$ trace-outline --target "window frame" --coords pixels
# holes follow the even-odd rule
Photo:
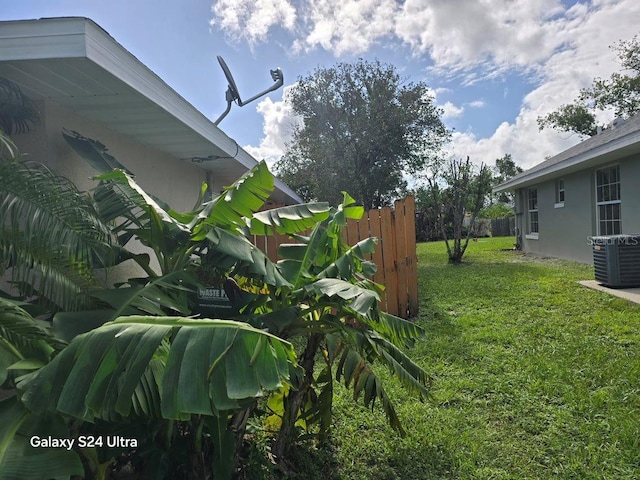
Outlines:
[[[537,188],[528,188],[526,192],[527,210],[527,232],[524,238],[531,239],[539,239],[539,213],[538,190]]]
[[[554,204],[554,208],[563,208],[565,205],[566,191],[565,178],[558,178],[555,183],[555,187],[556,203]]]
[[[594,180],[595,192],[595,205],[596,227],[597,235],[616,235],[622,233],[622,210],[621,185],[620,168],[619,164],[613,164],[595,170]],[[607,171],[608,174],[607,183],[598,183],[604,177],[598,173]],[[615,181],[611,181],[612,176],[611,171],[615,172]],[[604,210],[606,218],[602,219],[601,213]],[[605,227],[604,232],[602,230],[603,222]]]

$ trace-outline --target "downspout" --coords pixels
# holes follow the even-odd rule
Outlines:
[[[206,182],[209,198],[209,200],[213,200],[215,198],[215,194],[213,188],[213,172],[210,170],[206,170],[205,182]]]

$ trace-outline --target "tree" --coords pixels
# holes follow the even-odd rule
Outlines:
[[[621,41],[610,47],[618,52],[618,59],[622,68],[622,72],[613,73],[609,79],[594,78],[591,88],[582,89],[577,99],[571,104],[562,105],[557,110],[542,117],[537,117],[540,130],[550,127],[560,131],[575,133],[585,136],[592,136],[597,133],[598,127],[595,115],[597,111],[613,110],[616,117],[627,118],[640,111],[640,39],[635,35],[630,41]]]
[[[303,119],[303,125],[295,130],[293,140],[277,167],[280,177],[307,200],[319,199],[337,203],[341,201],[343,191],[348,191],[368,209],[388,204],[404,192],[406,185],[403,174],[421,171],[429,161],[437,157],[440,147],[448,138],[449,133],[439,118],[440,112],[434,104],[427,86],[422,82],[404,84],[392,65],[360,60],[352,64],[342,63],[330,68],[318,68],[308,76],[300,79],[292,89],[287,100],[295,113]]]
[[[523,172],[522,168],[516,165],[515,161],[512,158],[511,154],[505,154],[503,157],[496,159],[494,171],[493,186],[494,187]],[[500,203],[506,203],[512,205],[514,200],[513,193],[501,192],[497,197],[497,201]]]
[[[441,170],[436,170],[434,175],[429,179],[429,190],[433,198],[433,203],[436,207],[436,214],[441,231],[444,238],[450,263],[460,263],[473,233],[480,209],[484,206],[486,196],[491,192],[492,178],[490,169],[484,164],[476,171],[468,156],[466,160],[452,158],[447,161]],[[465,225],[466,218],[469,223]]]

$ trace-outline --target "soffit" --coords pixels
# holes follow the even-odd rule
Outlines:
[[[214,159],[196,165],[201,168],[213,171],[226,184],[234,181],[257,163],[248,153],[125,49],[95,23],[85,18],[57,18],[49,19],[6,22],[0,22],[0,75],[17,83],[26,94],[35,100],[48,100],[59,104],[90,120],[103,124],[109,128],[178,159],[189,162],[194,157]],[[278,179],[278,201],[299,202],[299,197]]]

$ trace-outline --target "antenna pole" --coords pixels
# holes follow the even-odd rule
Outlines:
[[[279,67],[274,70],[270,70],[271,76],[275,83],[269,88],[245,101],[242,101],[238,90],[232,75],[222,56],[217,56],[218,61],[228,82],[228,87],[225,93],[225,98],[227,102],[227,106],[225,110],[213,124],[217,126],[226,116],[230,112],[231,106],[234,101],[241,107],[248,104],[266,94],[281,88],[284,82],[284,77],[282,71]]]

